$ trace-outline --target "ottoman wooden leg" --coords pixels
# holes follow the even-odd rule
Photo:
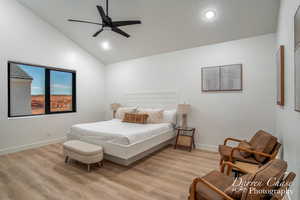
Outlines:
[[[98,165],[100,168],[103,167],[103,161],[100,161],[98,164]]]
[[[87,165],[88,171],[89,173],[90,171],[90,164]]]
[[[66,156],[65,161],[65,163],[68,163],[69,158],[70,157]]]

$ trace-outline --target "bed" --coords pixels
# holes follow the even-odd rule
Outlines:
[[[166,122],[153,124],[143,124],[127,123],[123,122],[119,119],[111,119],[113,120],[91,123],[79,124],[72,126],[70,133],[66,136],[68,140],[80,140],[85,142],[102,146],[104,149],[104,158],[116,163],[127,166],[135,162],[173,142],[175,138],[174,128],[175,124],[170,122]],[[170,109],[176,107],[177,102],[175,93],[171,92],[165,92],[161,93],[135,93],[127,95],[127,101],[121,103],[129,106],[134,104],[137,105],[142,105],[146,107],[153,107],[164,106],[165,109]],[[160,101],[160,104],[153,104],[153,101],[156,102]]]
[[[170,123],[148,124],[143,124],[125,123],[118,119],[114,119],[112,120],[99,122],[74,125],[71,129],[71,131],[68,135],[68,140],[71,140],[75,139],[102,146],[104,148],[105,158],[122,165],[129,165],[134,162],[159,149],[166,145],[171,143],[174,138],[174,134],[173,125]]]

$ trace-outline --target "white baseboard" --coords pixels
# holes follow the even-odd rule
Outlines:
[[[66,137],[61,137],[63,138],[60,138],[49,140],[39,142],[30,144],[23,145],[15,147],[6,148],[4,149],[0,149],[0,155],[3,155],[17,152],[25,150],[30,149],[41,147],[46,145],[58,143],[62,142],[66,140]]]
[[[196,143],[195,146],[196,144],[196,149],[198,149],[214,152],[218,152],[218,146],[214,145],[204,144],[200,144]]]

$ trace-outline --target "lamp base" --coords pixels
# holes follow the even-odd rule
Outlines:
[[[187,114],[183,114],[182,117],[182,122],[181,127],[186,128],[188,127],[187,122]]]

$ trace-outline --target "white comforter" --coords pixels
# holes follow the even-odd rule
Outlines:
[[[74,136],[78,138],[89,138],[89,140],[97,140],[108,141],[112,143],[127,145],[133,144],[139,142],[168,131],[172,130],[172,123],[147,124],[143,124],[127,123],[122,122],[118,119],[112,119],[114,120],[83,124],[74,125],[71,129],[71,136]]]

